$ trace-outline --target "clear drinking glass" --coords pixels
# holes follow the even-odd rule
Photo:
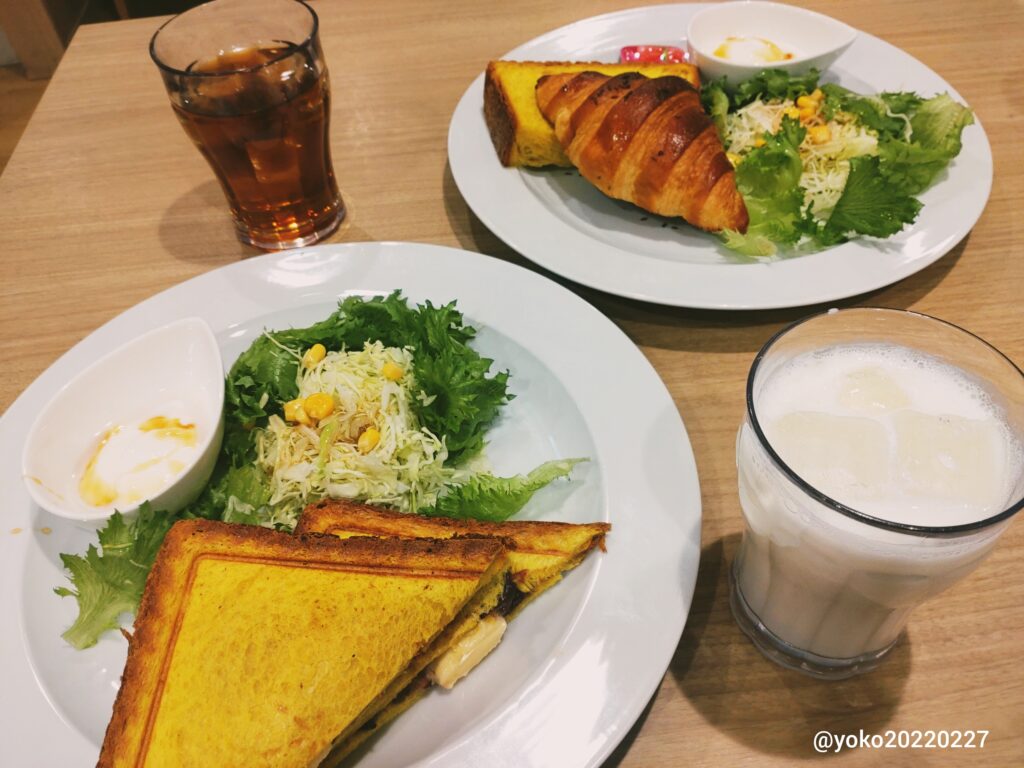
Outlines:
[[[159,28],[151,40],[150,54],[159,68],[177,118],[213,170],[224,191],[233,214],[239,239],[261,248],[274,250],[311,244],[333,233],[344,217],[345,211],[334,175],[329,146],[330,98],[328,74],[319,40],[317,14],[300,0],[213,0],[174,17]]]
[[[896,642],[914,607],[955,583],[981,564],[1024,501],[1024,374],[1000,352],[969,332],[937,319],[908,311],[859,308],[825,312],[789,326],[766,343],[753,362],[747,383],[747,415],[737,437],[739,494],[746,527],[730,573],[732,611],[739,625],[764,654],[780,664],[824,679],[839,679],[874,668]],[[780,416],[780,396],[802,409],[797,378],[776,379],[772,377],[808,375],[809,386],[829,390],[823,366],[843,355],[861,355],[864,350],[890,350],[901,366],[913,359],[908,375],[925,384],[910,391],[889,387],[896,375],[886,361],[859,374],[852,366],[844,403],[887,426],[879,429],[845,413],[838,417],[797,410],[798,416]],[[950,390],[930,375],[945,365],[959,370],[972,398],[1003,425],[941,414]],[[842,482],[865,500],[890,494],[890,482],[908,483],[924,496],[901,495],[885,515],[865,501],[858,509],[825,493],[819,486]],[[851,435],[883,436],[889,449],[859,452]],[[986,497],[983,517],[968,520],[972,492]],[[967,467],[998,450],[983,472],[963,476]],[[923,424],[919,400],[937,417],[918,430],[904,426]],[[781,457],[801,456],[804,477]],[[988,471],[998,472],[998,482],[982,481]],[[863,480],[876,472],[877,481]]]

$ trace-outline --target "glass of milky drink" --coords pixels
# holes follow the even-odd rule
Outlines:
[[[943,321],[908,311],[857,308],[830,311],[793,324],[772,338],[757,355],[747,381],[747,417],[736,438],[739,492],[746,528],[731,571],[731,606],[738,624],[764,654],[780,664],[824,679],[838,679],[869,670],[893,647],[915,607],[963,578],[981,563],[1024,502],[1024,375],[1010,360],[976,336]]]
[[[334,175],[329,144],[330,95],[327,70],[319,40],[317,15],[309,6],[296,0],[214,0],[177,15],[158,29],[151,41],[150,52],[161,73],[175,113],[185,131],[211,166],[229,202],[240,241],[273,250],[309,245],[333,233],[344,217],[345,211]]]

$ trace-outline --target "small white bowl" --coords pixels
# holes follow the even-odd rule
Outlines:
[[[779,69],[796,74],[804,73],[813,67],[823,71],[855,40],[858,31],[847,25],[820,13],[778,3],[752,0],[747,2],[732,2],[716,5],[699,12],[692,17],[687,28],[687,43],[692,61],[700,68],[703,80],[708,81],[725,76],[734,84],[751,78],[764,69]],[[713,53],[728,37],[757,38],[769,41],[785,52],[794,54],[790,59],[772,62],[731,61],[717,56]]]
[[[23,454],[22,473],[29,493],[37,504],[58,517],[100,526],[115,510],[130,517],[144,501],[151,501],[155,509],[176,513],[196,497],[212,473],[223,434],[224,375],[219,347],[209,326],[199,318],[187,318],[153,330],[108,353],[66,384],[42,410],[29,431]],[[155,464],[133,476],[147,478],[139,498],[122,495],[112,502],[93,505],[80,494],[80,484],[90,459],[103,450],[114,451],[113,459],[140,461],[147,457],[133,454],[141,439],[143,447],[151,448],[154,440],[162,440],[178,452],[162,466]],[[139,425],[155,417],[177,420],[189,429],[139,432]],[[103,446],[104,436],[120,427],[118,449]],[[174,434],[185,434],[192,444],[178,449],[187,442],[172,439]],[[111,485],[120,478],[103,477]]]

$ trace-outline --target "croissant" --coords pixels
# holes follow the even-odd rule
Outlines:
[[[553,125],[558,140],[581,175],[610,197],[627,201],[655,214],[681,217],[698,228],[710,231],[729,229],[745,232],[749,222],[748,211],[736,186],[734,168],[726,156],[713,122],[704,112],[697,91],[684,79],[670,75],[651,79],[633,72],[610,76],[590,71],[539,77],[536,88],[537,103],[544,118]]]

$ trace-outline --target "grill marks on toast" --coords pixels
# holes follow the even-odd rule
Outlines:
[[[208,566],[238,566],[245,569],[285,569],[290,573],[322,572],[328,584],[335,584],[334,578],[347,579],[348,589],[336,592],[335,598],[359,599],[359,578],[369,574],[406,577],[412,584],[387,611],[400,610],[402,600],[423,603],[417,580],[435,586],[429,615],[447,614],[434,625],[398,629],[405,634],[398,644],[409,657],[387,663],[409,665],[395,677],[380,680],[382,704],[393,699],[387,685],[403,687],[445,649],[446,632],[453,638],[467,626],[460,621],[497,602],[508,567],[504,544],[497,540],[470,538],[450,541],[355,538],[343,542],[332,536],[312,534],[296,536],[260,528],[200,520],[177,523],[168,534],[149,577],[129,647],[128,660],[99,760],[99,766],[146,765],[156,728],[162,728],[161,705],[174,672],[175,653],[188,617],[204,615],[189,613],[201,569],[209,585]],[[256,754],[244,734],[234,734],[239,743],[226,740],[238,761],[271,765],[291,765],[308,758],[306,747],[316,747],[315,755],[348,728],[356,728],[375,714],[370,709],[378,696],[349,723],[338,721],[336,703],[311,698],[296,702],[298,712],[313,705],[312,718],[318,726],[312,733],[298,733]],[[281,678],[270,657],[258,666],[244,666],[248,688],[266,671],[266,689],[271,698]],[[210,687],[205,697],[225,696],[225,712],[234,703],[231,680],[223,680],[225,689]],[[294,595],[301,616],[303,611],[316,610],[318,595]],[[202,722],[188,722],[185,734],[222,726],[201,717]],[[244,644],[245,638],[216,638],[219,621],[207,625],[216,642]],[[301,675],[315,659],[292,659],[290,671]],[[261,617],[242,613],[241,619],[251,623],[252,633],[260,633]],[[183,693],[191,689],[178,681],[176,697],[179,708]],[[332,685],[337,689],[344,669],[337,665]],[[187,763],[186,744],[175,746]],[[207,596],[205,615],[210,615],[212,604]],[[216,754],[202,758],[217,762]]]
[[[196,520],[177,523],[168,534],[149,577],[129,647],[128,661],[98,763],[101,767],[189,761],[187,749],[198,749],[206,762],[228,758],[202,749],[212,742],[228,750],[232,760],[274,766],[319,761],[332,764],[424,694],[424,687],[415,685],[429,665],[476,626],[481,616],[506,607],[510,617],[581,561],[592,547],[602,546],[607,524],[576,525],[540,522],[492,523],[415,517],[355,504],[345,510],[357,524],[339,525],[350,538],[312,532],[317,518],[339,512],[328,503],[306,511],[296,536],[255,527]],[[333,592],[333,602],[371,600],[377,615],[398,615],[424,603],[420,581],[432,596],[429,614],[439,620],[408,627],[400,620],[402,637],[395,642],[384,641],[390,655],[399,646],[401,655],[379,667],[375,650],[350,634],[329,631],[348,610],[326,610],[319,597]],[[256,706],[243,726],[208,715],[179,717],[175,712],[209,709],[232,712],[242,691],[266,691],[265,707]],[[254,648],[292,648],[291,658],[283,666],[270,652],[257,664],[243,663],[237,652],[250,645],[249,629],[258,640]],[[283,704],[292,709],[293,732],[261,724],[267,708]],[[275,601],[295,595],[297,625],[287,612],[268,619],[267,584]],[[382,577],[372,585],[409,583],[410,587],[379,587],[391,596],[385,604],[363,597],[367,575]],[[330,681],[295,698],[312,667],[332,668]],[[374,664],[348,667],[348,654],[319,639],[321,632]],[[345,703],[351,675],[375,681]],[[211,685],[192,678],[208,680],[210,663],[224,677]],[[521,560],[514,575],[509,566],[513,553]],[[335,575],[350,586],[333,590]],[[245,676],[245,686],[232,685],[236,674]],[[258,641],[263,625],[271,644]],[[359,607],[358,617],[371,615]]]

